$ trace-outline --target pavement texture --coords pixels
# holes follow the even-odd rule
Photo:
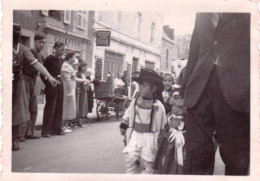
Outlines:
[[[102,122],[90,123],[84,128],[77,128],[63,136],[53,136],[49,138],[42,138],[38,140],[28,140],[24,143],[20,143],[20,150],[12,153],[12,171],[17,172],[29,172],[62,173],[124,173],[124,160],[122,150],[124,146],[122,139],[123,139],[119,132],[118,126],[120,122],[113,120],[109,120]],[[40,135],[39,130],[35,134]]]
[[[53,136],[49,138],[42,138],[38,140],[27,140],[26,142],[20,143],[20,150],[12,153],[12,172],[47,173],[108,173],[123,174],[125,171],[124,157],[122,151],[124,147],[123,138],[119,132],[119,121],[111,117],[110,120],[98,121],[93,120],[83,128],[77,128],[64,136]],[[224,166],[217,150],[216,156],[215,171],[214,175],[224,175]],[[40,131],[36,131],[36,135],[40,135]]]
[[[36,123],[36,130],[40,130],[42,126],[43,122],[43,115],[45,104],[38,104],[38,111]],[[96,99],[94,102],[94,107],[91,114],[90,112],[88,115],[89,120],[90,119],[93,120],[97,119],[96,108]]]

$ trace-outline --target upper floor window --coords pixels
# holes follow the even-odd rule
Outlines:
[[[115,28],[116,28],[120,29],[121,27],[121,22],[122,12],[118,11],[120,12],[114,12],[113,15],[113,21]]]
[[[119,24],[121,23],[122,13],[123,12],[118,12],[118,19],[117,20]]]
[[[153,42],[154,41],[155,27],[155,23],[153,22],[151,26],[151,35],[150,42]]]
[[[137,30],[136,28],[137,31],[136,31],[138,35],[139,33],[140,35],[142,23],[142,15],[139,11],[137,14],[137,28],[136,26]]]
[[[101,13],[97,12],[98,16],[98,21],[102,21],[102,17],[103,18]]]
[[[71,11],[67,10],[65,10],[64,13],[64,23],[66,24],[70,24],[71,22]]]
[[[83,29],[87,29],[87,18],[88,16],[87,11],[77,11],[77,27]]]
[[[49,10],[48,13],[49,17],[53,18],[59,21],[61,21],[61,11],[55,10]]]
[[[165,56],[165,68],[168,69],[169,57],[169,51],[170,50],[166,49]]]
[[[120,24],[121,22],[122,12],[114,12],[113,16],[113,20],[116,21],[114,22]]]

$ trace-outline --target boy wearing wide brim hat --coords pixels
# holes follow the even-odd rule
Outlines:
[[[154,172],[153,168],[153,164],[157,150],[157,138],[159,133],[164,127],[167,121],[166,118],[165,109],[162,103],[159,99],[159,95],[161,95],[163,89],[162,78],[154,71],[150,69],[141,69],[140,73],[134,73],[132,79],[139,83],[139,96],[132,101],[129,107],[125,112],[120,125],[120,130],[122,135],[125,135],[127,128],[132,128],[132,132],[130,136],[129,142],[123,151],[125,153],[126,165],[126,173],[143,173],[150,174]],[[138,164],[141,159],[143,164],[142,167]]]

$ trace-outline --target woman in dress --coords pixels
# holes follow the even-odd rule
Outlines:
[[[76,81],[79,82],[88,82],[88,80],[86,79],[80,79],[76,77],[76,72],[74,68],[76,63],[78,63],[75,54],[75,52],[70,52],[66,54],[65,61],[62,66],[61,71],[61,72],[63,83],[64,96],[63,103],[63,131],[65,132],[69,132],[72,130],[67,129],[66,126],[69,122],[73,122],[76,118]]]
[[[25,46],[20,43],[21,31],[21,26],[18,24],[14,24],[13,27],[13,67],[12,90],[12,150],[15,151],[19,150],[19,143],[18,139],[19,125],[26,122],[30,120],[30,116],[28,108],[28,99],[26,95],[24,82],[22,73],[22,69],[25,62],[29,63],[32,66],[48,79],[52,86],[55,86],[60,83],[60,82],[52,77],[42,64],[39,63],[37,59],[35,59],[31,52],[29,48]]]

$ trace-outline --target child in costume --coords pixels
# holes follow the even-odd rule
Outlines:
[[[172,104],[171,102],[172,107],[171,111],[167,116],[167,123],[164,130],[160,134],[158,138],[158,151],[155,160],[153,168],[157,170],[157,173],[162,174],[184,174],[184,162],[186,158],[185,147],[185,125],[184,127],[185,109],[183,104],[183,100],[179,94],[179,90],[180,86],[175,84],[173,87],[175,91],[171,97]]]
[[[150,69],[141,69],[140,74],[135,74],[132,79],[139,84],[139,96],[131,102],[129,107],[126,111],[121,122],[120,127],[121,134],[125,135],[127,127],[133,129],[128,143],[123,151],[125,153],[126,167],[126,173],[133,173],[131,174],[140,173],[151,174],[154,172],[153,168],[153,164],[158,147],[157,142],[158,134],[164,127],[166,123],[166,118],[165,109],[161,101],[160,101],[162,93],[163,88],[162,79],[156,72]],[[141,166],[138,164],[142,163]]]
[[[170,73],[166,73],[162,75],[163,79],[164,91],[162,93],[163,100],[166,112],[167,115],[170,111],[171,112],[173,102],[172,95],[174,93],[175,89],[173,88],[174,82],[174,78]]]

